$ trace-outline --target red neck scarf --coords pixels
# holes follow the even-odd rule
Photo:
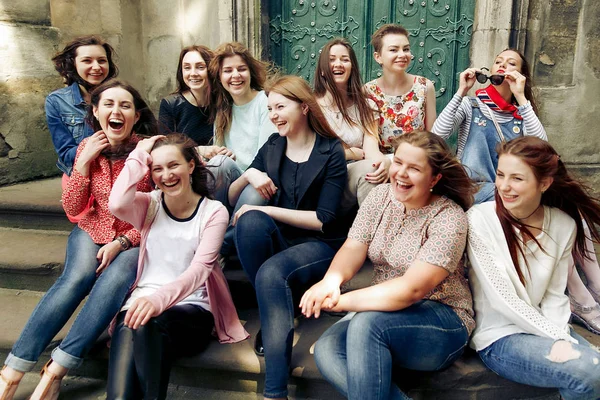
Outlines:
[[[490,85],[485,88],[477,90],[476,95],[482,102],[488,106],[491,110],[504,113],[512,113],[515,118],[521,120],[522,118],[518,111],[516,106],[510,103],[506,102],[493,85]]]

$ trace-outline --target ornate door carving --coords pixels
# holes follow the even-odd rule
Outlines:
[[[321,47],[330,39],[337,36],[346,37],[352,44],[357,54],[365,83],[381,74],[380,67],[373,61],[370,35],[380,26],[389,22],[401,24],[409,31],[413,60],[408,72],[425,76],[435,83],[438,113],[446,105],[457,88],[458,74],[469,66],[469,47],[472,33],[474,5],[475,0],[332,0],[285,0],[270,2],[269,16],[270,52],[273,61],[282,67],[285,72],[300,75],[311,82]]]

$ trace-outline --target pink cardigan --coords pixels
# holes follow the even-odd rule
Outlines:
[[[184,299],[205,283],[207,289],[209,302],[214,319],[217,336],[221,343],[234,343],[245,339],[249,336],[240,322],[224,275],[219,266],[217,259],[229,218],[226,208],[219,204],[208,219],[200,234],[201,240],[189,268],[174,281],[161,287],[157,292],[147,298],[160,313]],[[160,204],[160,192],[143,193],[136,190],[137,184],[148,173],[151,157],[147,152],[135,149],[129,156],[122,171],[115,182],[109,198],[108,208],[117,217],[130,223],[141,232],[141,238],[137,277],[132,289],[135,288],[144,268],[143,263],[148,235]],[[198,212],[202,212],[203,208],[211,206],[212,200],[205,199]]]

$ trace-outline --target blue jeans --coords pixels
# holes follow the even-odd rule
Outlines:
[[[562,397],[566,400],[582,400],[586,399],[593,400],[600,398],[600,353],[583,338],[572,330],[571,334],[580,344],[573,344],[573,349],[580,352],[580,356],[568,361],[559,363],[551,361],[547,358],[555,341],[554,339],[528,334],[515,334],[504,337],[477,353],[488,368],[504,378],[520,383],[537,387],[558,388]]]
[[[449,306],[431,300],[422,300],[405,309],[393,312],[381,312],[377,311],[350,313],[327,330],[315,344],[315,361],[322,374],[338,391],[349,399],[409,399],[392,380],[392,367],[422,371],[434,371],[446,368],[461,356],[469,340],[468,332],[461,320]]]
[[[252,210],[245,213],[237,222],[235,229],[235,240],[241,264],[256,290],[261,322],[266,366],[264,397],[271,398],[287,397],[287,384],[293,343],[295,304],[292,294],[300,294],[324,276],[335,254],[334,250],[325,243],[315,240],[293,245],[289,245],[273,219],[261,211]]]
[[[229,209],[227,210],[231,210],[228,199],[228,193],[231,183],[238,179],[243,172],[234,160],[229,157],[222,155],[217,155],[211,159],[206,165],[213,174],[215,178],[215,185],[214,198],[219,201]]]
[[[52,359],[62,366],[69,369],[77,367],[82,363],[84,357],[117,313],[136,276],[139,248],[133,248],[119,253],[106,269],[97,277],[96,270],[99,264],[96,254],[102,246],[94,243],[88,233],[75,226],[68,239],[64,272],[42,298],[34,310],[20,336],[4,364],[14,369],[25,372],[32,370],[41,354],[55,336],[66,323],[84,298],[89,294],[89,297],[65,338],[52,353]]]

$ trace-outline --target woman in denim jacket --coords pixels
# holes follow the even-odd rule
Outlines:
[[[117,76],[118,70],[113,60],[114,49],[100,37],[91,35],[76,38],[67,44],[64,49],[52,58],[56,69],[62,77],[67,86],[53,92],[46,98],[45,107],[46,119],[55,149],[58,155],[57,167],[65,174],[70,176],[72,170],[78,144],[85,138],[90,136],[94,133],[92,127],[85,124],[84,120],[86,115],[92,89],[109,79]]]

